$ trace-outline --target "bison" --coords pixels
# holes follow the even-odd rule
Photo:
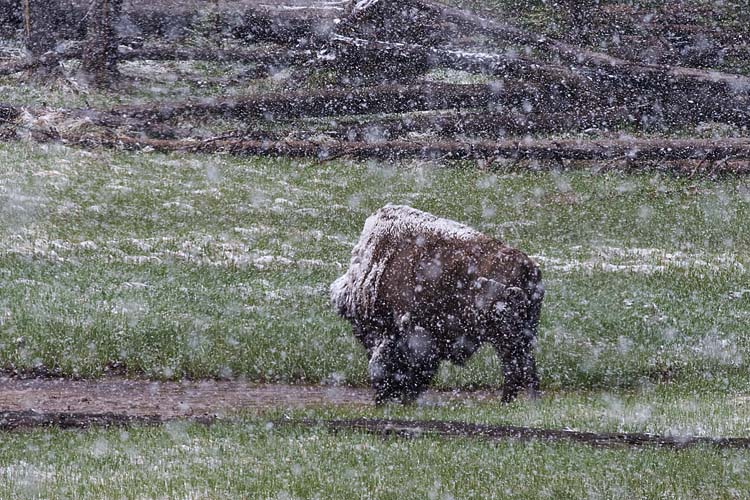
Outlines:
[[[511,402],[523,388],[535,395],[539,387],[534,355],[536,336],[544,290],[538,265],[522,252],[465,225],[406,206],[388,204],[367,219],[359,241],[354,248],[348,270],[331,285],[331,299],[335,310],[352,324],[354,336],[364,345],[369,357],[368,371],[378,404],[391,400],[413,402],[432,380],[442,359],[461,366],[485,342],[491,343],[502,358],[504,379],[502,401]]]

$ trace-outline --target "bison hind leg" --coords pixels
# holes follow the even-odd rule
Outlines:
[[[447,355],[447,360],[458,366],[463,366],[470,357],[477,351],[480,346],[480,342],[474,337],[465,334],[459,336],[450,344]]]
[[[529,316],[518,329],[503,339],[503,345],[496,345],[496,349],[503,359],[503,365],[504,381],[502,401],[507,403],[513,401],[521,390],[525,390],[531,398],[535,398],[539,396],[540,387],[535,358],[536,333],[539,316],[539,307],[532,307]]]

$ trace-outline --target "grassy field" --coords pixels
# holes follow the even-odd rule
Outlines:
[[[0,435],[0,498],[432,498],[750,498],[749,452],[702,447],[679,451],[654,449],[599,449],[573,444],[436,438],[401,439],[270,424],[274,420],[300,417],[432,419],[603,432],[646,432],[674,436],[750,436],[750,221],[750,181],[741,178],[693,179],[658,173],[556,171],[532,162],[524,173],[485,171],[474,164],[448,165],[417,162],[394,166],[375,162],[305,161],[83,150],[21,142],[0,144],[0,369],[52,371],[67,376],[99,377],[111,373],[160,379],[189,377],[244,378],[253,381],[366,386],[366,361],[347,324],[330,311],[327,286],[344,270],[366,217],[385,203],[403,203],[469,224],[528,252],[542,265],[547,292],[539,335],[538,356],[544,395],[539,401],[520,400],[508,406],[481,400],[375,408],[331,407],[227,415],[228,420],[209,427],[177,421],[158,427],[80,431],[40,430]],[[283,89],[290,83],[285,68],[265,79],[235,84],[220,81],[253,66],[218,62],[123,62],[117,92],[88,89],[78,81],[76,62],[65,61],[65,78],[49,86],[18,75],[0,77],[3,102],[33,107],[93,107],[224,96]],[[524,27],[553,36],[568,36],[575,11],[537,0],[478,0],[459,2],[494,9],[501,19],[518,15]],[[462,369],[443,365],[435,385],[445,390],[501,386],[501,367],[491,349],[484,348]],[[715,16],[694,16],[708,34],[717,23],[740,34],[746,26],[738,2],[711,3]],[[649,23],[636,15],[635,27],[612,24],[613,32],[591,25],[589,46],[601,48]],[[662,133],[708,137],[747,134],[737,129],[704,124],[691,130],[669,129]],[[223,118],[192,124],[192,131],[210,134],[249,124]],[[489,77],[436,69],[426,79],[455,82],[487,82]],[[748,74],[747,63],[727,55],[716,68]],[[21,51],[21,43],[1,40],[4,50]],[[190,44],[210,45],[197,31]],[[709,4],[701,0],[685,4],[693,8]]]
[[[209,428],[177,422],[158,428],[130,428],[126,430],[99,430],[82,433],[55,431],[6,435],[0,453],[0,494],[5,498],[134,498],[440,498],[746,498],[750,485],[747,452],[700,448],[677,451],[652,449],[597,449],[579,445],[511,442],[493,443],[479,440],[426,437],[402,439],[347,433],[332,434],[324,430],[274,426],[266,419],[246,418],[231,424],[218,424]]]
[[[343,271],[366,216],[387,202],[405,203],[471,224],[529,252],[541,263],[548,291],[539,336],[539,360],[545,396],[540,402],[520,401],[507,407],[481,402],[376,409],[336,408],[290,412],[288,416],[372,416],[463,421],[599,431],[642,431],[673,435],[749,436],[748,361],[750,187],[746,179],[699,180],[656,174],[565,172],[504,173],[417,163],[393,167],[377,163],[308,162],[215,156],[134,154],[15,143],[0,148],[0,366],[25,370],[43,367],[68,375],[99,376],[111,369],[153,378],[242,377],[252,380],[366,385],[365,357],[346,324],[330,311],[326,287]],[[0,498],[209,498],[226,497],[277,498],[416,497],[439,498],[745,498],[749,493],[747,452],[699,448],[684,451],[597,449],[577,445],[440,439],[433,437],[403,440],[267,424],[285,414],[248,415],[209,428],[178,422],[162,427],[82,432],[44,431],[4,435],[0,455]],[[463,369],[444,366],[436,384],[447,389],[500,385],[500,367],[491,350],[485,348]]]
[[[546,389],[631,388],[667,382],[725,390],[746,388],[749,345],[745,332],[750,312],[749,245],[750,188],[745,180],[700,181],[660,175],[574,172],[487,173],[471,168],[448,169],[416,164],[397,169],[379,164],[331,163],[80,151],[59,146],[0,145],[0,290],[0,366],[28,369],[41,366],[69,375],[98,376],[110,366],[157,378],[242,376],[252,380],[365,384],[365,357],[344,323],[330,311],[326,288],[344,269],[365,217],[387,202],[405,203],[470,224],[525,250],[540,261],[548,290],[539,337],[539,364]],[[443,369],[439,386],[497,386],[500,369],[489,348],[464,369]]]
[[[0,452],[0,498],[442,498],[746,498],[750,490],[748,452],[701,447],[678,451],[653,449],[600,449],[567,443],[519,442],[489,442],[476,439],[448,439],[426,436],[411,439],[389,438],[274,423],[299,417],[322,418],[389,417],[403,419],[434,419],[600,431],[635,431],[674,435],[748,436],[749,400],[723,394],[682,393],[671,387],[657,387],[637,392],[555,392],[536,402],[519,401],[505,407],[492,402],[435,406],[365,408],[326,408],[228,416],[232,420],[208,427],[176,421],[159,428],[136,427],[80,432],[53,430],[5,434]]]

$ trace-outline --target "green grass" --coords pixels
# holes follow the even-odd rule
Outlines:
[[[45,430],[4,434],[0,455],[0,498],[371,498],[589,498],[610,498],[616,494],[626,498],[745,498],[750,492],[748,451],[701,447],[678,451],[648,447],[639,449],[601,449],[564,442],[555,443],[506,441],[496,442],[462,438],[450,439],[425,436],[414,439],[386,438],[348,432],[331,433],[323,429],[271,423],[300,418],[355,418],[364,417],[429,420],[453,420],[496,425],[516,425],[608,432],[648,432],[667,435],[749,436],[750,402],[745,398],[672,386],[655,386],[632,392],[553,392],[536,401],[519,400],[509,405],[477,400],[436,405],[426,402],[410,407],[391,405],[379,408],[326,407],[302,410],[275,409],[257,414],[227,415],[228,420],[209,427],[177,421],[155,428],[131,427],[124,429],[77,431]]]
[[[114,90],[102,90],[87,86],[80,78],[78,61],[65,61],[62,72],[65,77],[51,81],[34,81],[22,73],[0,77],[0,93],[3,103],[18,106],[62,108],[89,108],[106,109],[113,106],[145,104],[167,101],[178,101],[192,99],[229,98],[254,92],[278,90],[281,82],[280,76],[256,79],[241,76],[254,68],[251,64],[204,61],[125,61],[117,64],[121,76]]]
[[[646,432],[682,436],[750,436],[750,417],[747,326],[750,320],[750,185],[746,179],[695,180],[652,174],[566,172],[490,173],[469,164],[452,169],[417,162],[395,167],[379,163],[293,161],[219,156],[132,154],[18,143],[0,145],[0,367],[28,370],[42,365],[67,375],[100,376],[111,367],[124,367],[129,375],[171,379],[183,377],[241,377],[256,381],[366,384],[365,357],[344,322],[329,311],[327,285],[343,271],[366,216],[387,202],[405,203],[473,225],[533,254],[543,267],[547,291],[537,353],[545,394],[540,401],[521,400],[506,406],[474,399],[436,404],[427,399],[412,407],[276,409],[264,414],[244,414],[210,427],[176,422],[160,427],[70,432],[51,430],[4,434],[0,454],[0,498],[749,498],[748,452],[700,448],[683,451],[600,449],[571,444],[501,442],[425,437],[409,440],[268,425],[272,419],[291,417],[432,419],[610,432]],[[5,101],[16,105],[82,107],[233,95],[248,88],[191,82],[186,77],[216,77],[248,69],[240,64],[166,63],[122,63],[123,83],[117,94],[78,89],[71,83],[23,83],[15,76],[0,78]],[[500,387],[501,368],[491,349],[485,348],[464,369],[443,365],[435,385],[443,388]],[[482,2],[518,13],[527,27],[557,36],[565,32],[566,14],[540,2]],[[274,78],[252,82],[252,90],[274,89],[283,81]],[[231,121],[206,122],[200,126],[214,131],[237,126]],[[466,75],[435,72],[429,78],[463,82]]]
[[[750,401],[745,395],[726,392],[697,390],[681,385],[649,386],[630,391],[616,390],[547,392],[537,400],[520,399],[510,405],[499,405],[496,397],[475,392],[469,399],[452,399],[444,393],[438,400],[423,396],[415,406],[389,405],[377,408],[361,407],[328,407],[301,410],[277,409],[268,414],[268,418],[374,418],[431,421],[458,421],[489,425],[506,425],[553,429],[566,428],[579,431],[647,433],[674,436],[750,437],[750,429],[747,424],[750,413]]]
[[[745,180],[731,178],[715,181],[680,179],[664,175],[572,172],[489,173],[470,168],[450,169],[416,163],[397,168],[377,163],[307,162],[246,158],[86,152],[58,146],[1,145],[0,150],[0,319],[0,365],[29,369],[39,365],[85,376],[98,376],[112,363],[126,367],[129,373],[165,378],[242,376],[254,380],[316,383],[329,380],[366,384],[364,353],[352,338],[347,324],[329,311],[327,285],[342,273],[366,216],[387,202],[405,203],[470,224],[536,256],[543,267],[547,293],[539,338],[539,366],[547,389],[632,388],[647,384],[673,382],[722,390],[746,388],[749,347],[745,333],[750,311],[750,294],[747,290],[750,189]],[[465,368],[444,367],[437,382],[442,387],[499,386],[500,367],[493,353],[486,348]]]
[[[381,498],[744,498],[750,491],[747,452],[697,448],[677,452],[653,449],[598,449],[566,443],[548,444],[539,442],[523,443],[425,437],[410,440],[310,429],[271,426],[265,419],[248,418],[232,424],[218,424],[209,428],[177,422],[158,428],[132,428],[72,433],[58,430],[6,435],[0,453],[0,496],[8,498]]]

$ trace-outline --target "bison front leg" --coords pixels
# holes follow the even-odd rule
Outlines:
[[[398,361],[395,347],[396,341],[394,337],[385,337],[376,345],[370,354],[368,366],[368,372],[372,387],[375,393],[375,401],[377,405],[381,405],[395,398],[400,391],[395,374],[398,370]]]
[[[502,400],[505,403],[513,401],[521,390],[525,390],[533,397],[537,397],[539,390],[539,381],[536,369],[536,364],[532,346],[528,344],[524,345],[516,345],[518,344],[497,349],[503,360],[503,368],[504,380]]]
[[[381,404],[394,399],[403,403],[413,403],[431,381],[437,371],[439,360],[437,349],[433,337],[424,329],[418,326],[399,332],[399,334],[390,336],[384,339],[373,352],[368,368],[375,395],[376,403]]]
[[[403,380],[401,399],[404,404],[413,403],[432,381],[439,367],[438,349],[432,336],[424,329],[417,327],[407,336],[403,351],[406,355],[406,368]]]

